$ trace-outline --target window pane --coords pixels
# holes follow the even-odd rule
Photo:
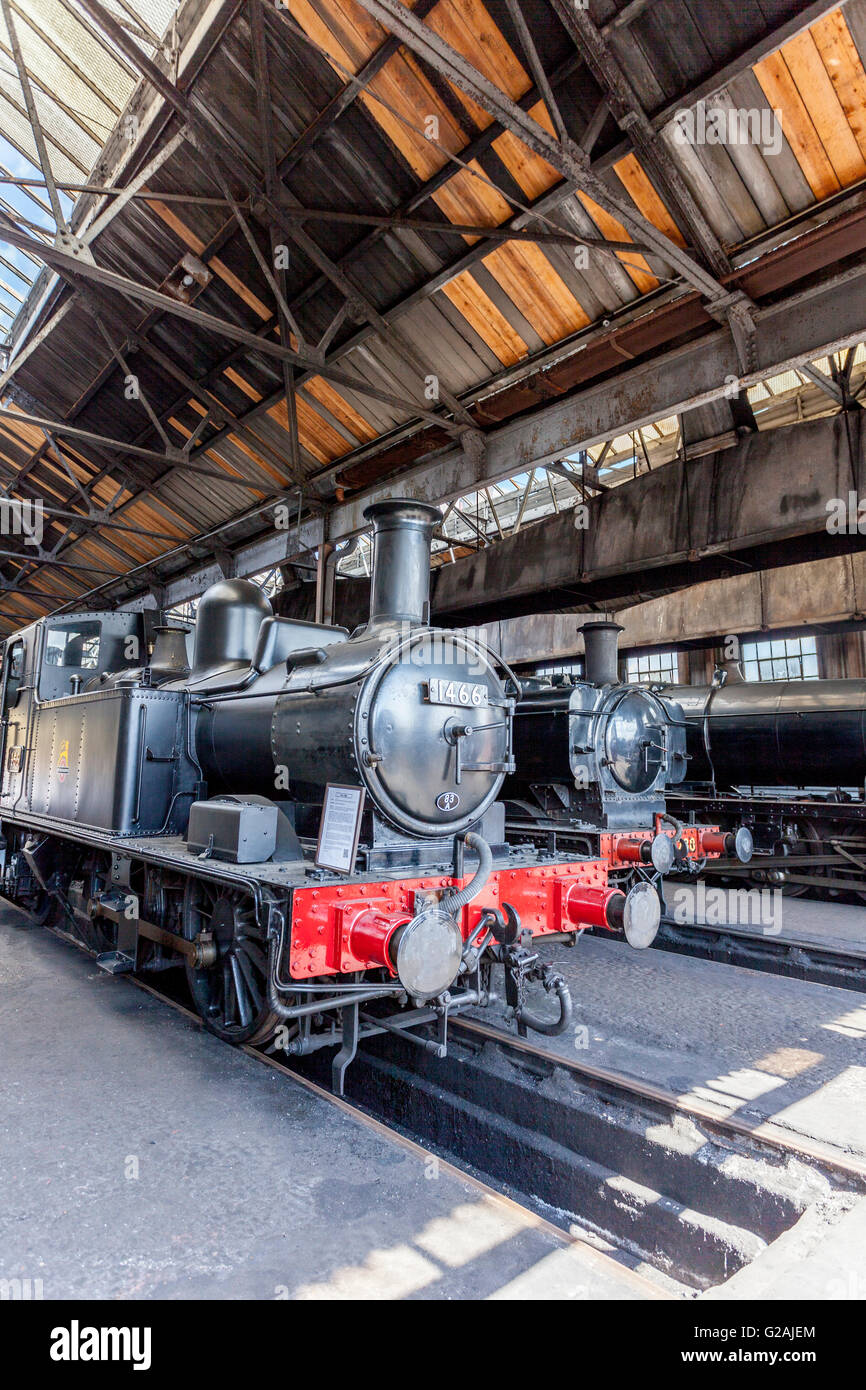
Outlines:
[[[742,643],[744,671],[748,680],[818,679],[817,639],[813,636],[801,638],[775,639],[768,642]]]
[[[634,683],[655,684],[677,683],[679,678],[678,657],[676,652],[655,652],[640,657],[630,656],[627,661],[627,680]]]
[[[47,634],[44,660],[46,665],[87,669],[96,669],[98,662],[99,641],[101,625],[99,622],[86,622],[67,627],[58,627],[50,629]]]

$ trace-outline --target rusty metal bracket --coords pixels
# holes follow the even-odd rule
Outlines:
[[[729,327],[734,343],[741,369],[744,375],[757,371],[756,328],[754,317],[756,306],[743,291],[736,291],[706,305],[707,310],[716,321]]]

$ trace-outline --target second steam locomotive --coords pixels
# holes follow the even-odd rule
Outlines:
[[[505,782],[509,831],[514,840],[525,836],[565,852],[600,855],[607,862],[612,879],[624,885],[639,881],[656,883],[671,870],[689,873],[726,854],[746,863],[752,854],[752,837],[744,824],[722,830],[718,823],[679,819],[670,812],[670,796],[689,774],[688,726],[681,705],[671,695],[619,680],[617,642],[621,627],[613,621],[591,621],[581,627],[585,650],[585,677],[562,684],[536,680],[526,681],[515,721],[515,769]],[[627,933],[635,946],[647,943]]]
[[[746,682],[736,661],[719,668],[710,686],[667,686],[660,694],[679,703],[686,721],[688,781],[676,788],[670,803],[678,815],[711,816],[730,829],[744,821],[755,839],[756,855],[748,873],[755,882],[776,884],[793,896],[812,890],[833,895],[852,892],[866,896],[866,681],[853,679]],[[736,876],[743,872],[738,864],[724,861],[716,867]]]

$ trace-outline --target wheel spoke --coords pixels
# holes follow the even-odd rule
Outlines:
[[[222,987],[223,991],[222,1008],[224,1025],[228,1026],[232,1019],[232,1005],[234,993],[233,981],[230,961],[227,956],[222,963]]]
[[[195,936],[199,930],[209,929],[216,944],[217,958],[211,967],[197,969],[187,963],[187,977],[196,1006],[212,1032],[233,1043],[266,1035],[275,1021],[268,1004],[266,984],[269,967],[269,956],[266,934],[260,927],[247,895],[213,887],[191,879],[183,885],[183,899],[180,910],[187,939]]]
[[[247,1028],[252,1021],[252,1014],[237,955],[233,953],[229,958],[237,1003],[239,1020],[242,1027]]]
[[[262,976],[266,975],[268,967],[267,957],[258,944],[249,938],[243,938],[239,943],[242,956],[248,958]]]
[[[261,991],[256,980],[254,971],[250,961],[244,953],[240,952],[236,958],[239,969],[254,1006],[257,1011],[261,1010],[263,1001]]]

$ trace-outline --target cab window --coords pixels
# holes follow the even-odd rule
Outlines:
[[[72,677],[77,674],[86,678],[98,669],[101,626],[100,621],[79,621],[71,623],[56,624],[50,627],[46,633],[40,678],[40,696],[43,700],[58,698],[72,691]]]
[[[23,680],[25,667],[25,650],[23,641],[16,641],[7,652],[7,668],[5,698],[5,708],[10,709],[16,705]]]

